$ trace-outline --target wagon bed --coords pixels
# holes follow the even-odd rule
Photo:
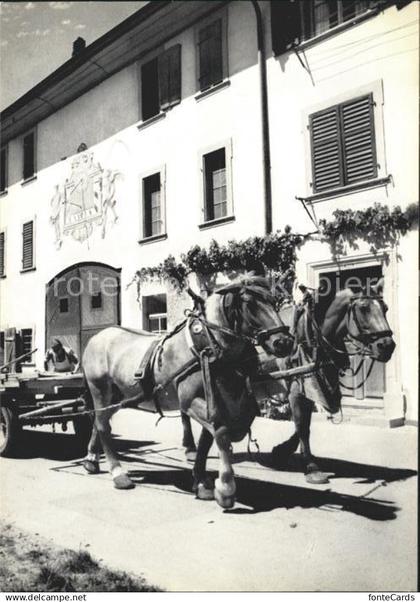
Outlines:
[[[26,425],[33,426],[49,424],[60,424],[65,431],[68,421],[72,421],[76,436],[86,441],[91,429],[91,423],[88,416],[81,413],[86,407],[84,396],[85,387],[82,373],[71,374],[45,373],[34,371],[26,373],[5,372],[0,374],[0,455],[12,455],[18,447],[22,427]]]

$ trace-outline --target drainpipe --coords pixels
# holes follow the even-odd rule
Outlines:
[[[263,170],[264,178],[263,182],[264,190],[265,216],[265,233],[268,234],[272,232],[272,198],[271,175],[271,167],[269,129],[268,99],[267,86],[266,56],[265,51],[265,42],[263,21],[260,7],[257,0],[251,0],[256,15],[257,31],[258,61],[260,76],[261,115],[262,125],[263,161]]]

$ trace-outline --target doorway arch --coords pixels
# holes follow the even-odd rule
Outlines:
[[[46,311],[45,338],[46,350],[50,347],[53,339],[58,338],[64,345],[72,348],[80,359],[90,338],[99,331],[109,326],[120,324],[120,269],[98,262],[82,262],[73,265],[60,272],[49,281],[46,286]]]

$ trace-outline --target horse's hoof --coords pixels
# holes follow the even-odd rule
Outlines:
[[[196,498],[202,500],[214,500],[214,490],[213,488],[209,488],[209,484],[207,483],[200,482],[197,487],[196,492]]]
[[[327,474],[320,471],[314,471],[306,474],[305,477],[306,482],[317,485],[329,483],[329,479]]]
[[[89,474],[98,474],[99,472],[99,462],[85,459],[84,461],[83,459],[82,465]]]
[[[216,488],[214,491],[214,497],[218,504],[220,506],[225,509],[229,509],[234,507],[235,502],[235,495],[226,495],[228,496],[222,495]]]
[[[114,486],[115,488],[123,490],[134,489],[135,485],[127,475],[123,473],[113,478]]]
[[[187,449],[185,452],[186,460],[189,462],[193,463],[196,461],[197,455],[197,451],[195,450]]]

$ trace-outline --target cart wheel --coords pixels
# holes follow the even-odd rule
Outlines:
[[[14,450],[21,430],[21,427],[17,416],[12,409],[6,406],[0,406],[0,456],[10,456]]]
[[[84,416],[77,417],[73,419],[73,425],[75,433],[79,443],[84,446],[87,445],[91,435],[92,429],[92,424],[91,420],[89,416],[86,415]]]

